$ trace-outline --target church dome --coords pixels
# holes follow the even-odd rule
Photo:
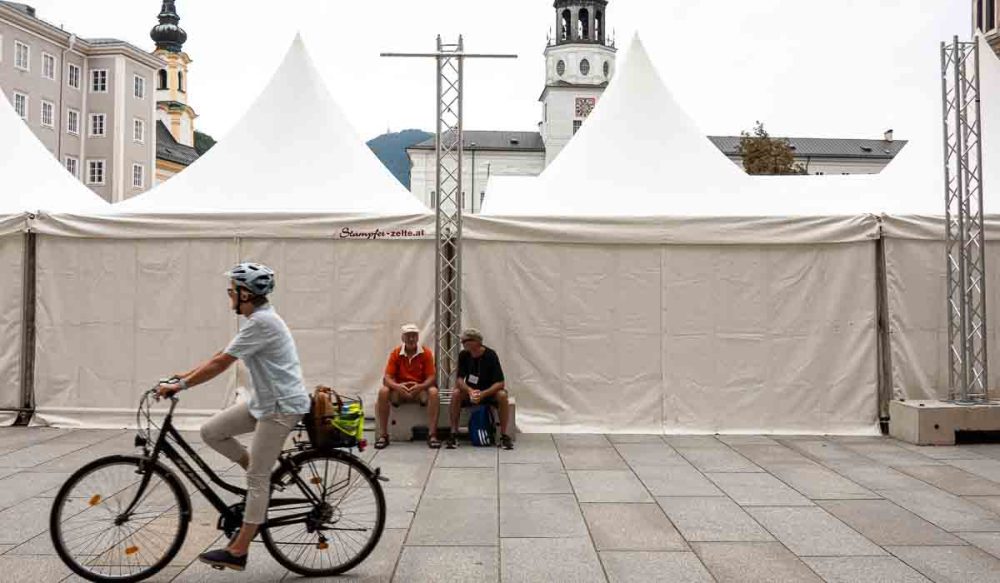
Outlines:
[[[150,33],[150,37],[156,44],[157,49],[166,50],[172,52],[181,52],[187,39],[187,34],[179,25],[180,18],[176,11],[175,0],[164,0],[160,13],[158,16],[159,24],[152,29]]]

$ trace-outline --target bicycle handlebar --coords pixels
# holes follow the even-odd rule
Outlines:
[[[177,376],[166,379],[162,379],[152,388],[147,391],[143,397],[152,395],[157,402],[161,400],[159,393],[159,386],[163,384],[175,384],[181,379]],[[177,392],[168,397],[170,400],[177,401]]]

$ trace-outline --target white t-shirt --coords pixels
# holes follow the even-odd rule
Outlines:
[[[247,318],[242,319],[240,331],[223,352],[243,361],[250,375],[251,398],[248,404],[250,413],[257,419],[272,413],[305,414],[310,410],[310,399],[304,384],[300,363],[295,344],[287,325],[268,303],[259,307]]]

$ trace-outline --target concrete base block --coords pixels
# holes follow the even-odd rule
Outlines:
[[[1000,402],[972,405],[960,405],[949,402],[934,400],[895,400],[890,403],[890,415],[889,432],[892,437],[917,445],[955,445],[955,431],[1000,431]]]
[[[391,441],[396,442],[413,440],[413,427],[428,427],[428,412],[427,408],[414,403],[405,403],[397,407],[390,407],[390,411],[388,433]],[[449,405],[442,403],[439,410],[438,427],[443,432],[448,430],[450,424],[449,419]],[[516,442],[517,429],[516,420],[516,400],[509,396],[511,436]],[[467,427],[469,416],[473,408],[464,408],[459,423],[460,428]],[[377,427],[376,437],[384,432]]]

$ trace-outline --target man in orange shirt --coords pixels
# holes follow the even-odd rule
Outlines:
[[[388,426],[390,405],[397,406],[402,402],[415,402],[428,407],[429,425],[428,445],[433,449],[440,449],[441,443],[436,434],[439,410],[439,393],[436,385],[436,371],[433,353],[428,347],[419,345],[419,328],[413,324],[408,324],[402,327],[402,345],[395,348],[389,356],[382,385],[379,390],[376,406],[376,412],[381,433],[375,444],[375,449],[383,449],[389,445]]]

